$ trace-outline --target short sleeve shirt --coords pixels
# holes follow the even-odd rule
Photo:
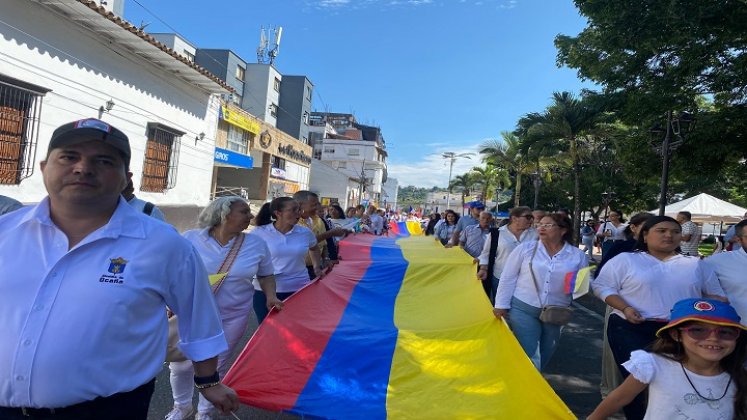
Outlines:
[[[736,395],[736,384],[730,384],[730,375],[726,372],[713,376],[700,375],[683,368],[680,363],[660,355],[638,350],[631,353],[631,359],[623,364],[635,379],[648,385],[648,404],[644,420],[675,419],[733,419],[734,400]],[[699,394],[714,401],[709,401],[700,397]],[[722,399],[717,400],[726,392]]]
[[[682,231],[682,235],[691,235],[690,240],[686,241],[683,240],[680,244],[681,249],[684,254],[692,256],[699,256],[698,245],[700,241],[700,237],[699,230],[697,224],[691,221],[687,221],[681,225]]]
[[[219,290],[215,297],[221,315],[231,315],[251,312],[252,297],[254,293],[253,280],[256,276],[263,277],[273,275],[274,270],[269,249],[263,239],[258,236],[242,233],[244,241]],[[208,234],[209,229],[187,231],[182,235],[192,243],[201,257],[209,274],[217,274],[237,238],[232,239],[224,247]]]
[[[271,223],[266,225],[256,227],[249,235],[255,235],[264,240],[270,252],[274,269],[276,284],[276,292],[281,293],[288,293],[297,291],[310,281],[309,276],[304,259],[310,248],[317,244],[316,237],[312,231],[302,226],[296,225],[288,232],[284,234],[280,232]],[[253,280],[255,290],[261,290],[259,281]]]

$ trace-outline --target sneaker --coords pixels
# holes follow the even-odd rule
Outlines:
[[[175,405],[173,409],[166,415],[165,420],[186,420],[194,415],[194,410],[192,406],[181,406]]]
[[[217,419],[216,412],[214,411],[210,411],[206,412],[198,412],[195,418],[195,420],[215,420]]]

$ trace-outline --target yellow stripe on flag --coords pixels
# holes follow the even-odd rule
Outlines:
[[[395,304],[394,321],[399,333],[393,357],[387,396],[387,418],[487,418],[570,419],[575,418],[530,362],[504,322],[495,319],[489,302],[476,276],[472,258],[458,248],[445,249],[428,237],[410,237],[396,241],[409,265]]]

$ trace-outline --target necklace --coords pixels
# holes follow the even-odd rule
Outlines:
[[[731,375],[726,387],[721,397],[717,398],[709,398],[705,397],[698,391],[689,377],[681,361],[680,363],[681,367],[684,374],[688,382],[697,395],[699,397],[704,400],[709,401],[719,401],[724,398],[728,391],[732,380]]]

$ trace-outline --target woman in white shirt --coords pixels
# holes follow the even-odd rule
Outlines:
[[[565,278],[567,274],[575,272],[587,266],[588,262],[582,250],[572,244],[572,223],[570,219],[559,214],[551,214],[542,218],[537,225],[539,240],[522,243],[512,251],[503,269],[497,290],[494,313],[497,318],[505,317],[519,343],[535,365],[541,371],[546,367],[559,342],[561,326],[543,322],[539,318],[543,306],[548,305],[571,306],[572,295],[565,292]]]
[[[626,240],[625,231],[627,224],[623,222],[623,213],[617,210],[611,210],[608,217],[608,220],[601,224],[596,235],[602,240],[602,259],[604,257],[611,246],[616,242],[620,242]]]
[[[284,300],[310,282],[309,273],[305,261],[306,253],[310,254],[314,271],[317,276],[321,276],[322,270],[320,250],[317,246],[317,238],[311,230],[297,224],[301,214],[299,203],[290,197],[279,197],[262,206],[256,218],[256,227],[249,236],[256,236],[262,239],[267,243],[274,268],[277,295],[279,299]],[[255,279],[254,310],[260,324],[269,313],[265,295],[260,288],[260,284]]]
[[[267,306],[281,309],[282,305],[275,292],[274,270],[268,247],[262,239],[244,233],[253,217],[248,203],[242,197],[220,197],[211,202],[201,213],[198,220],[199,229],[187,231],[183,234],[194,246],[204,263],[209,274],[217,274],[219,270],[226,273],[214,296],[220,313],[225,337],[229,348],[218,356],[218,372],[222,378],[229,368],[229,361],[235,348],[246,330],[252,307],[251,303],[255,291],[252,281],[255,277],[267,297]],[[178,420],[191,416],[194,411],[192,405],[194,372],[191,361],[170,362],[170,379],[175,406],[172,411],[166,416],[166,420]],[[196,419],[212,419],[215,415],[213,405],[200,394]],[[228,255],[237,240],[237,254],[229,268],[224,265]]]
[[[682,299],[704,297],[724,299],[725,294],[712,270],[708,269],[698,258],[680,254],[678,250],[681,238],[680,224],[673,218],[666,216],[654,216],[645,222],[639,233],[634,252],[620,254],[607,262],[592,283],[594,294],[613,308],[607,324],[607,339],[623,379],[630,373],[621,368],[621,364],[628,360],[632,351],[644,349],[656,339],[656,331],[666,324],[674,304]],[[646,408],[645,395],[641,394],[624,409],[627,418],[643,418]]]

